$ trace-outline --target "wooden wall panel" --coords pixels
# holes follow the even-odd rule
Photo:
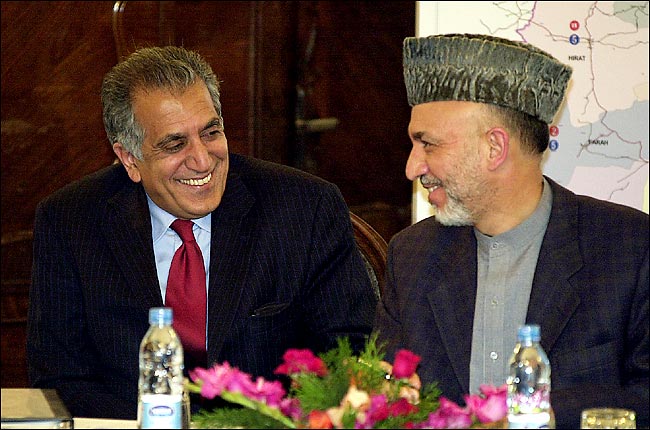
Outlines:
[[[2,387],[19,387],[27,385],[25,346],[26,321],[31,260],[31,234],[36,203],[55,190],[72,181],[111,163],[113,156],[103,128],[99,98],[102,77],[117,60],[111,29],[111,13],[113,2],[2,2],[2,47],[1,157],[2,257],[2,346],[1,367]]]
[[[115,25],[117,49],[123,58],[138,48],[149,46],[180,45],[199,52],[210,63],[222,86],[222,106],[230,151],[251,154],[252,140],[248,132],[247,121],[251,112],[252,101],[248,82],[250,70],[252,42],[249,35],[252,21],[253,2],[170,1],[162,2],[138,1],[125,1],[119,2],[119,11],[115,15]],[[230,127],[231,121],[239,126]]]
[[[32,255],[32,230],[23,230],[13,232],[2,237],[2,249],[0,261],[2,272],[2,297],[0,309],[2,318],[1,349],[1,377],[2,387],[22,387],[27,386],[26,355],[26,332],[27,314],[29,302],[28,292],[30,283]]]
[[[62,186],[111,162],[113,155],[103,129],[99,96],[102,77],[116,61],[115,47],[111,30],[111,16],[112,2],[11,2],[2,2],[2,76],[1,129],[2,233],[32,228],[35,203]]]
[[[114,155],[105,135],[101,114],[100,90],[103,76],[122,56],[141,46],[180,44],[203,53],[223,81],[223,101],[230,147],[232,151],[252,154],[253,133],[249,132],[254,97],[249,93],[254,87],[251,80],[253,40],[251,34],[255,2],[13,2],[2,2],[2,341],[2,387],[26,386],[25,353],[26,314],[28,303],[29,274],[31,267],[31,233],[36,205],[40,200],[64,185],[113,162]]]
[[[139,47],[146,46],[174,44],[198,51],[209,61],[221,82],[223,115],[230,151],[254,156],[282,163],[286,162],[286,141],[291,125],[290,120],[290,69],[294,62],[292,45],[294,36],[296,2],[190,1],[171,1],[163,2],[129,1],[120,3],[119,11],[116,15],[116,31],[117,49],[123,57]]]
[[[106,138],[101,117],[100,89],[103,76],[121,57],[142,46],[176,44],[198,51],[206,57],[222,82],[222,106],[230,151],[295,166],[337,183],[351,209],[371,224],[386,240],[410,222],[410,184],[404,177],[404,164],[410,148],[406,134],[409,115],[401,72],[401,45],[403,38],[413,34],[416,2],[371,1],[263,1],[119,1],[1,1],[2,94],[1,109],[2,324],[2,387],[27,386],[25,366],[25,328],[31,260],[31,235],[36,204],[53,191],[112,162],[115,158]],[[303,134],[296,132],[295,119],[337,118],[338,124],[333,130]]]
[[[371,224],[388,241],[394,233],[410,224],[410,208],[411,186],[404,172],[411,145],[407,133],[410,114],[403,77],[402,58],[402,43],[404,38],[414,34],[415,18],[415,2],[359,1],[343,2],[318,1],[301,3],[299,26],[300,57],[298,66],[306,62],[298,83],[304,88],[303,117],[307,120],[315,118],[335,118],[339,124],[332,130],[300,136],[290,144],[295,145],[294,153],[304,154],[299,166],[338,185],[351,209]],[[308,56],[310,35],[313,39],[313,46]]]

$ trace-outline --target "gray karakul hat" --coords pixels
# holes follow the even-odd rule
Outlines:
[[[424,37],[409,37],[404,40],[403,59],[405,85],[410,106],[435,101],[455,100],[493,104],[524,112],[547,123],[551,123],[563,99],[572,70],[547,53],[529,44],[486,35],[472,34],[446,34]]]

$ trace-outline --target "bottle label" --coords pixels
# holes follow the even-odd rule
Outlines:
[[[514,414],[510,414],[508,417],[508,429],[548,429],[550,422],[550,413],[546,412],[538,412],[540,413]]]
[[[138,411],[138,427],[142,429],[180,429],[182,421],[182,395],[164,394],[143,394],[140,398],[140,403]]]

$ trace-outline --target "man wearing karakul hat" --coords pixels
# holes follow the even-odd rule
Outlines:
[[[541,325],[541,343],[550,359],[552,371],[551,402],[558,428],[578,428],[582,409],[601,406],[624,407],[636,410],[638,427],[648,427],[649,367],[648,289],[649,279],[648,215],[632,208],[572,193],[541,173],[541,161],[549,140],[548,127],[561,105],[572,70],[543,51],[527,44],[488,36],[455,34],[404,39],[404,75],[411,115],[408,131],[413,146],[405,168],[408,179],[421,181],[435,210],[435,215],[403,230],[391,239],[388,254],[387,285],[377,309],[375,328],[387,346],[387,360],[392,360],[396,351],[404,347],[423,357],[417,372],[424,383],[438,382],[444,396],[460,402],[464,393],[476,393],[481,383],[501,385],[505,382],[518,326],[528,322]]]

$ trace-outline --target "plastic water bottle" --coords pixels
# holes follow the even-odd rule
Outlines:
[[[518,340],[509,363],[509,375],[507,379],[508,394],[507,399],[509,429],[539,428],[555,428],[550,400],[551,380],[551,367],[546,354],[540,344],[540,325],[525,325],[518,328]]]
[[[183,376],[184,358],[182,345],[178,336],[172,327],[173,313],[171,308],[151,308],[149,312],[149,320],[150,326],[140,345],[139,358],[139,388],[137,422],[138,428],[145,429],[161,428],[174,429],[181,429],[184,421],[183,410]]]

